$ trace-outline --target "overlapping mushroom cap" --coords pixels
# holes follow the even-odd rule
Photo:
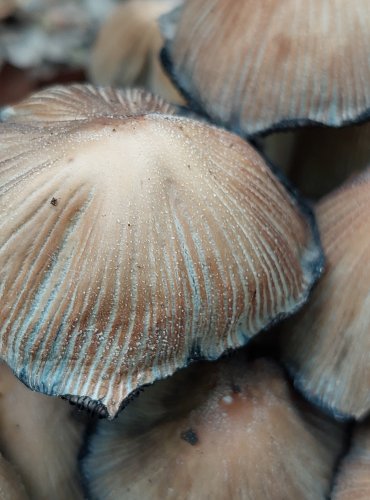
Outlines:
[[[312,122],[333,126],[338,126],[363,119],[370,114],[370,47],[368,34],[370,19],[370,4],[368,0],[349,1],[345,0],[315,0],[304,2],[297,0],[259,0],[188,0],[184,5],[163,18],[163,31],[167,39],[165,60],[177,84],[196,106],[209,115],[212,119],[244,134],[255,134],[271,129]]]
[[[317,208],[318,222],[327,259],[327,268],[322,279],[314,291],[309,303],[298,317],[284,325],[284,334],[281,341],[284,360],[295,375],[297,383],[309,397],[313,398],[332,411],[341,415],[360,418],[370,411],[370,338],[369,334],[370,314],[370,242],[369,234],[370,213],[370,170],[319,203]]]
[[[45,91],[2,113],[3,123],[0,127],[0,217],[1,355],[18,375],[31,387],[49,394],[69,395],[76,401],[97,406],[113,417],[123,401],[140,386],[170,374],[194,357],[217,358],[227,349],[245,344],[249,338],[276,319],[294,311],[306,300],[309,289],[321,270],[322,260],[315,229],[307,212],[276,178],[255,151],[238,137],[200,122],[175,115],[176,108],[149,94],[137,91],[117,91],[86,86],[74,86]]]
[[[32,500],[64,500],[68,498],[75,500],[82,500],[83,494],[78,475],[78,456],[85,430],[84,421],[76,417],[76,409],[67,402],[55,397],[49,397],[30,390],[15,377],[4,363],[0,362],[0,450],[20,474],[28,494]],[[0,479],[0,499],[4,498],[1,493],[1,476]],[[22,484],[19,479],[16,483]]]
[[[0,455],[0,498],[3,500],[30,500],[27,494],[24,486],[19,476],[10,464]]]
[[[91,497],[97,500],[142,499],[170,499],[185,498],[189,500],[260,499],[323,499],[328,494],[334,465],[342,448],[342,434],[339,426],[301,402],[287,384],[281,371],[275,364],[265,360],[259,360],[248,365],[239,360],[231,358],[195,369],[189,373],[184,372],[148,388],[113,422],[100,422],[88,445],[88,453],[83,462],[83,470]]]

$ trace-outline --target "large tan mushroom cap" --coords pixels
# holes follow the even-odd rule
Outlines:
[[[8,460],[16,466],[21,475],[30,498],[36,500],[63,500],[68,499],[79,500],[83,498],[78,471],[78,456],[81,445],[85,427],[82,421],[73,417],[73,408],[69,403],[58,398],[52,398],[32,391],[27,388],[15,377],[4,363],[0,363],[0,448]],[[0,498],[2,499],[0,485]]]
[[[355,429],[349,453],[342,462],[335,482],[335,486],[331,498],[334,500],[368,500],[370,497],[370,424],[368,420],[366,423],[359,424]]]
[[[28,500],[29,498],[26,492],[25,488],[21,479],[14,469],[0,454],[0,496],[1,500]]]
[[[70,395],[86,405],[90,399],[113,417],[123,400],[140,386],[170,374],[196,356],[215,359],[227,349],[239,346],[279,317],[291,313],[306,300],[309,289],[320,271],[322,262],[313,223],[252,148],[238,137],[200,122],[173,115],[176,109],[146,93],[73,86],[43,92],[22,104],[3,113],[4,124],[0,126],[0,197],[1,355],[18,375],[32,388],[51,394]]]
[[[162,383],[162,395],[159,384],[145,390],[136,401],[129,405],[115,421],[99,423],[96,434],[91,437],[83,467],[88,489],[95,500],[142,499],[174,499],[183,498],[188,500],[261,499],[291,500],[304,499],[324,499],[329,490],[334,466],[342,446],[342,434],[339,426],[300,403],[286,382],[280,369],[273,363],[260,360],[249,365],[231,359],[201,367],[186,376],[186,372]]]
[[[282,128],[312,122],[333,126],[338,126],[363,119],[370,114],[370,46],[369,40],[370,4],[369,0],[313,0],[303,2],[299,0],[188,0],[183,6],[163,18],[162,27],[167,41],[165,58],[175,81],[192,102],[214,120],[244,134],[255,134],[274,128]]]
[[[329,409],[340,414],[360,418],[370,411],[370,338],[369,334],[370,314],[370,242],[369,234],[370,214],[370,170],[363,175],[326,198],[318,205],[317,212],[319,227],[327,260],[326,272],[311,296],[311,300],[302,313],[284,326],[285,331],[281,341],[284,360],[295,375],[297,383],[309,397],[313,398]]]

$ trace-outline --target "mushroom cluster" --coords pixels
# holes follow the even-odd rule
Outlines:
[[[345,0],[328,0],[324,6],[321,0],[314,0],[303,4],[298,0],[270,1],[236,0],[231,3],[227,0],[187,0],[182,7],[162,17],[161,24],[166,41],[163,59],[174,80],[195,109],[221,124],[258,142],[268,157],[279,164],[285,171],[290,170],[292,178],[305,195],[312,197],[321,196],[334,188],[355,170],[366,167],[370,162],[370,130],[368,125],[356,126],[370,119],[370,73],[368,28],[370,24],[370,3],[366,0],[349,3]],[[305,124],[312,127],[302,129]]]
[[[370,86],[369,1],[337,1],[260,0],[125,0],[108,14],[86,61],[90,83],[50,86],[0,109],[0,493],[1,499],[62,500],[178,499],[297,500],[368,498],[370,386],[370,247],[368,233],[370,206]],[[294,187],[295,181],[305,194],[321,199],[309,202]],[[9,16],[10,1],[0,13]]]

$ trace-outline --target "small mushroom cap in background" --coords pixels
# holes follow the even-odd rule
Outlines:
[[[298,316],[282,325],[284,331],[281,340],[281,347],[284,361],[294,375],[297,386],[310,398],[339,416],[361,418],[370,411],[370,338],[369,334],[370,312],[370,169],[322,200],[317,206],[316,214],[327,260],[327,266],[324,275],[313,292],[309,302]]]
[[[322,270],[322,257],[316,229],[310,212],[280,183],[253,148],[239,137],[201,122],[175,115],[176,108],[146,92],[81,86],[46,90],[3,112],[0,128],[0,277],[2,300],[0,331],[2,357],[29,387],[50,394],[69,396],[75,401],[97,408],[112,418],[127,398],[140,386],[171,374],[198,356],[215,360],[226,350],[244,345],[252,336],[278,319],[292,313],[306,301],[310,288]]]
[[[0,363],[0,449],[3,453],[5,458],[15,466],[21,475],[30,498],[36,500],[63,500],[68,499],[79,500],[83,498],[78,469],[78,455],[82,442],[85,426],[84,422],[76,417],[74,409],[69,403],[58,398],[49,397],[30,390],[21,383],[4,363]]]
[[[368,500],[370,497],[370,423],[368,421],[356,425],[353,435],[350,449],[347,456],[343,460],[340,465],[335,482],[334,488],[331,496],[332,500]]]
[[[174,80],[193,104],[215,121],[245,135],[252,135],[275,129],[307,124],[313,122],[335,127],[365,119],[370,113],[370,46],[369,42],[370,4],[368,0],[349,1],[345,0],[313,0],[305,2],[298,0],[232,0],[187,0],[183,6],[164,16],[161,21],[162,31],[167,41],[164,60]]]
[[[30,500],[27,494],[23,483],[19,475],[11,465],[5,460],[0,453],[0,496],[1,500]]]
[[[215,363],[204,364],[186,375],[186,371],[166,380],[149,387],[112,422],[100,421],[88,444],[88,452],[82,463],[87,489],[94,500],[143,499],[156,498],[198,500],[208,499],[223,500],[227,498],[242,499],[273,498],[279,500],[324,499],[329,491],[334,466],[342,447],[343,434],[340,426],[321,415],[297,398],[287,383],[281,370],[276,364],[265,360],[259,360],[247,365],[239,359],[231,358]]]
[[[135,86],[141,86],[165,98],[171,102],[182,104],[184,101],[162,68],[159,58],[160,51],[163,45],[163,41],[157,21],[160,16],[181,4],[181,0],[128,0],[115,8],[100,30],[99,35],[93,48],[89,68],[90,78],[93,83],[99,85],[110,85],[122,87]]]

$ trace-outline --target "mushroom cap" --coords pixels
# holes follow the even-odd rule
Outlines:
[[[247,365],[240,360],[228,359],[221,362],[211,363],[148,388],[112,422],[100,421],[87,446],[88,451],[82,465],[89,493],[96,500],[141,499],[160,498],[167,499],[184,498],[191,500],[238,498],[245,500],[258,498],[295,499],[323,499],[329,491],[333,469],[342,447],[342,431],[337,424],[311,410],[306,403],[302,404],[290,388],[278,366],[266,360],[259,360]]]
[[[26,500],[29,498],[26,492],[25,488],[21,479],[17,473],[11,465],[0,455],[0,496],[1,500]]]
[[[369,235],[370,213],[370,169],[364,174],[323,199],[318,205],[316,210],[320,232],[327,261],[327,266],[323,277],[311,295],[310,301],[298,316],[282,325],[284,330],[281,340],[283,359],[295,378],[296,384],[307,396],[338,416],[362,418],[370,409],[370,339],[369,335],[370,313],[370,240]]]
[[[331,496],[332,500],[368,500],[370,497],[370,423],[367,421],[355,427],[349,452],[345,457],[340,466],[336,479],[333,491]]]
[[[317,123],[336,127],[367,119],[370,115],[370,46],[368,36],[370,17],[370,4],[368,0],[349,2],[345,0],[313,0],[303,3],[298,0],[285,0],[278,2],[274,0],[187,0],[182,6],[162,18],[162,30],[167,41],[163,58],[165,64],[176,83],[190,102],[217,122],[243,134],[251,135],[277,129],[312,123]]]
[[[68,402],[31,391],[14,376],[11,371],[4,363],[0,363],[0,448],[8,460],[16,466],[21,475],[27,490],[31,497],[37,500],[63,500],[69,498],[75,500],[82,500],[83,496],[78,471],[78,456],[82,441],[85,428],[84,422],[73,414],[74,410]],[[0,487],[0,498],[3,499]]]
[[[182,0],[128,0],[115,8],[110,16],[102,26],[92,52],[89,68],[90,78],[94,84],[103,85],[128,86],[142,86],[155,93],[159,94],[172,102],[183,103],[182,98],[163,69],[160,63],[159,54],[163,44],[163,39],[157,21],[159,17],[180,4]]]
[[[145,92],[96,89],[90,86],[74,86],[45,91],[2,113],[4,122],[0,127],[0,261],[1,293],[0,354],[18,376],[31,388],[53,395],[68,395],[76,402],[96,407],[113,417],[124,400],[140,386],[169,375],[196,357],[217,358],[226,350],[245,344],[256,333],[281,317],[291,313],[305,302],[311,286],[321,271],[322,259],[317,232],[308,211],[280,183],[253,148],[238,137],[200,122],[174,115],[176,108]]]

